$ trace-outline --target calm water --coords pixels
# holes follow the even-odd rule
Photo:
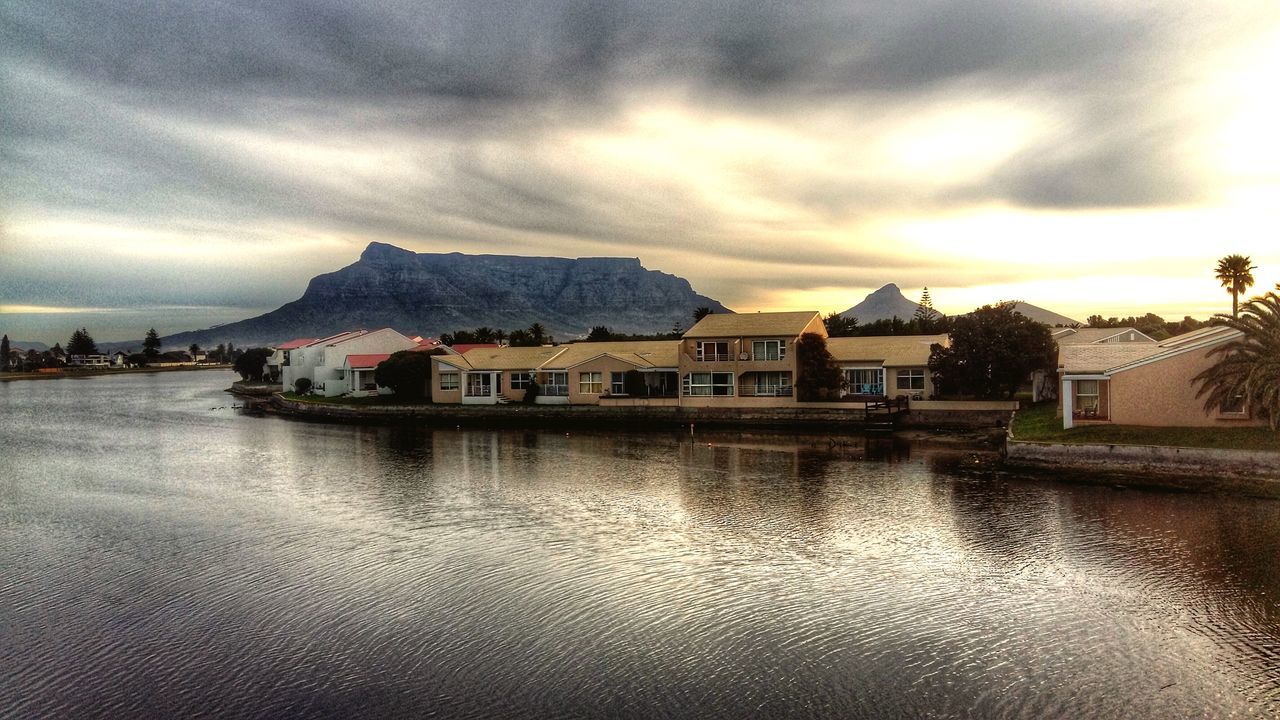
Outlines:
[[[650,435],[358,428],[243,416],[230,409],[229,374],[207,372],[0,384],[0,717],[73,717],[898,717],[1273,717],[1280,713],[1280,502],[1087,486],[973,470],[964,453],[895,447],[814,448],[808,439]]]

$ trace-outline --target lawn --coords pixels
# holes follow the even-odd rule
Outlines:
[[[293,392],[286,392],[281,394],[285,399],[315,404],[347,406],[397,406],[423,404],[422,402],[414,403],[395,400],[393,396],[351,397],[326,397],[314,395],[299,395]]]
[[[1171,428],[1113,425],[1089,425],[1063,430],[1061,418],[1055,417],[1056,408],[1054,403],[1041,403],[1018,411],[1012,429],[1015,440],[1084,444],[1152,445],[1225,449],[1280,451],[1280,434],[1265,427],[1205,428]]]

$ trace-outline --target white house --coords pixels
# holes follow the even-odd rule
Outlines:
[[[349,355],[388,354],[417,347],[417,343],[392,329],[385,328],[374,331],[357,330],[332,336],[286,351],[287,362],[282,361],[281,380],[286,388],[293,388],[298,378],[307,377],[312,383],[312,392],[330,397],[342,395],[352,391],[346,361]]]

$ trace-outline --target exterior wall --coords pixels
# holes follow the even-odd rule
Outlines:
[[[1212,365],[1213,361],[1208,356],[1208,348],[1189,352],[1111,375],[1111,419],[1113,423],[1128,425],[1218,427],[1267,425],[1262,419],[1207,414],[1203,408],[1203,400],[1196,398],[1197,387],[1190,379]]]
[[[525,395],[525,389],[516,389],[512,387],[513,376],[520,373],[520,371],[502,371],[502,392],[511,402],[522,402]]]
[[[433,360],[430,394],[430,398],[433,403],[446,404],[462,404],[462,391],[461,386],[463,371],[452,365],[444,363],[438,360]],[[456,372],[459,377],[459,388],[455,390],[442,390],[440,386],[441,373]]]
[[[574,405],[591,404],[600,404],[600,398],[610,392],[611,380],[611,372],[625,372],[636,368],[636,366],[612,357],[600,357],[569,369],[569,403]],[[587,372],[601,372],[602,392],[598,394],[585,393],[581,391],[580,374]]]
[[[909,395],[919,394],[925,399],[932,397],[936,394],[932,376],[927,366],[885,366],[886,395],[891,398],[901,395]],[[924,372],[924,390],[902,390],[897,387],[897,370],[919,370]]]

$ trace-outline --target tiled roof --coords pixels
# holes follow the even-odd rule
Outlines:
[[[1054,333],[1054,337],[1060,346],[1102,343],[1106,340],[1129,333],[1135,333],[1135,340],[1119,340],[1123,342],[1129,342],[1154,343],[1155,341],[1134,328],[1127,327],[1119,328],[1080,328],[1074,329],[1066,328]]]
[[[375,367],[381,362],[389,358],[391,354],[354,354],[346,356],[346,366],[353,368],[366,368]]]
[[[1136,363],[1158,360],[1202,347],[1208,347],[1228,341],[1240,333],[1229,328],[1216,326],[1194,331],[1157,343],[1116,343],[1062,346],[1059,350],[1059,365],[1065,373],[1080,374],[1107,374],[1125,369]]]
[[[945,334],[918,336],[874,336],[827,338],[827,349],[837,362],[867,361],[872,362],[878,361],[887,366],[923,366],[928,364],[931,344],[949,345],[949,337]]]
[[[607,354],[640,368],[657,367],[675,368],[678,364],[681,341],[677,340],[658,341],[581,342],[563,346],[565,351],[543,365],[543,369],[563,369],[572,367],[602,355]]]
[[[495,343],[480,343],[468,344],[464,343],[451,346],[454,352],[464,355],[471,350],[476,349],[491,349],[501,347]]]
[[[298,338],[276,346],[276,350],[291,350],[309,345],[317,341],[317,338]]]
[[[745,313],[739,314],[719,313],[708,315],[698,322],[684,334],[684,338],[759,337],[780,337],[791,338],[800,335],[813,319],[821,315],[815,311],[795,312]]]
[[[469,350],[461,356],[472,370],[531,370],[537,368],[563,351],[564,346],[551,347],[482,347]],[[451,360],[454,356],[441,356],[442,360]]]

